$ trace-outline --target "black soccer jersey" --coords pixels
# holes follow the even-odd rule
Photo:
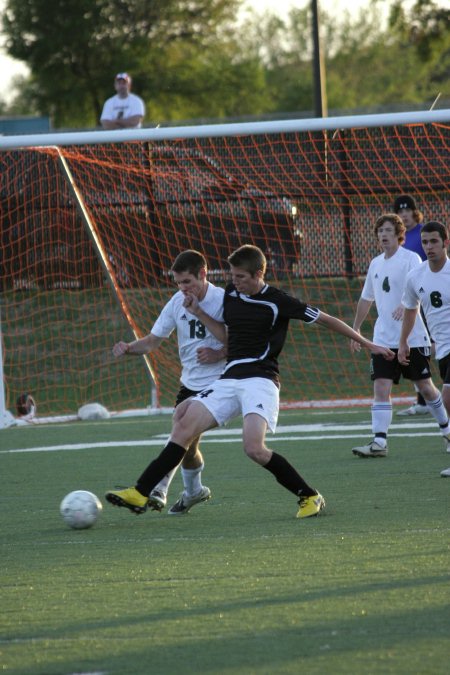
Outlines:
[[[240,294],[232,283],[225,288],[224,305],[224,320],[228,329],[227,364],[221,378],[231,378],[242,379],[252,377],[264,377],[279,383],[278,357],[284,344],[290,319],[298,319],[308,323],[316,321],[320,313],[318,309],[310,306],[274,287],[266,285],[256,294],[251,296]]]

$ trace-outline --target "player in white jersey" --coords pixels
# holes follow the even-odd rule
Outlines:
[[[180,290],[174,294],[164,307],[147,336],[129,343],[119,341],[113,348],[113,353],[117,358],[126,355],[142,355],[155,351],[164,339],[169,337],[175,329],[177,334],[179,355],[182,370],[180,378],[181,386],[177,396],[175,407],[183,401],[199,392],[220,376],[225,364],[226,348],[185,305],[186,294],[192,294],[197,297],[202,309],[217,321],[223,321],[223,304],[224,290],[207,281],[207,262],[203,255],[197,251],[187,250],[178,255],[171,269],[174,280]],[[182,463],[182,473],[184,490],[180,498],[169,510],[170,515],[180,515],[186,513],[195,504],[210,498],[211,494],[209,488],[201,484],[201,474],[204,465],[202,455],[199,449],[199,437],[192,441]],[[160,512],[167,502],[167,495],[170,484],[178,467],[174,467],[153,489],[149,496],[149,507]]]
[[[383,253],[371,261],[358,305],[353,326],[358,332],[374,301],[376,306],[378,317],[375,324],[373,341],[396,352],[399,346],[404,309],[401,303],[406,278],[409,273],[416,274],[422,264],[420,257],[416,253],[401,247],[405,234],[405,227],[400,217],[395,214],[387,213],[379,217],[375,223],[374,232]],[[392,417],[391,391],[393,383],[398,383],[401,376],[412,381],[423,396],[440,427],[442,435],[450,434],[449,419],[438,390],[431,380],[430,361],[431,345],[428,333],[421,316],[417,314],[411,328],[410,340],[411,358],[408,364],[400,363],[397,357],[391,361],[387,361],[377,355],[371,354],[371,378],[374,383],[374,400],[371,408],[373,440],[366,445],[354,447],[351,452],[360,457],[385,457],[388,453],[387,436]],[[351,350],[356,351],[360,350],[360,345],[351,340]]]
[[[427,256],[427,260],[414,274],[410,273],[407,278],[402,302],[405,308],[398,355],[400,363],[408,364],[411,358],[410,335],[420,305],[424,313],[431,336],[434,340],[440,375],[443,381],[442,398],[448,413],[450,414],[450,261],[447,254],[447,250],[450,243],[448,230],[445,225],[437,221],[430,221],[423,226],[421,233],[422,245]],[[445,439],[447,452],[450,452],[450,434]],[[450,476],[450,468],[445,470],[440,474],[446,477]]]

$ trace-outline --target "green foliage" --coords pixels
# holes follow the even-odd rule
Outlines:
[[[24,675],[60,675],[64,673],[122,673],[128,675],[219,675],[275,675],[368,673],[374,675],[423,673],[441,675],[448,672],[448,599],[449,479],[441,479],[438,472],[447,465],[438,435],[427,436],[406,420],[394,430],[387,459],[361,460],[352,456],[350,448],[369,434],[370,411],[336,410],[282,413],[276,438],[269,436],[269,445],[285,455],[327,498],[327,508],[319,518],[296,520],[296,497],[281,488],[270,474],[245,459],[239,435],[203,438],[205,462],[204,481],[212,489],[213,499],[179,518],[153,512],[138,516],[105,504],[99,521],[91,530],[69,530],[57,511],[63,495],[76,488],[90,489],[100,497],[118,482],[129,484],[159,450],[170,427],[170,416],[0,430],[1,449],[31,449],[17,453],[0,452],[0,518],[2,571],[1,660],[3,671]],[[175,501],[182,481],[176,476],[168,501]],[[69,450],[42,451],[45,446],[76,445]],[[137,443],[147,440],[156,444],[148,448]],[[116,445],[135,441],[135,446]]]
[[[196,45],[183,42],[176,45],[168,46],[165,52],[158,54],[158,61],[150,68],[155,74],[152,90],[158,93],[151,97],[148,106],[151,119],[158,121],[205,117],[225,117],[240,114],[250,114],[264,109],[264,82],[263,71],[257,60],[242,53],[237,59],[238,47],[233,36],[224,36],[224,41],[219,47],[211,45],[201,49]]]
[[[81,0],[76,3],[66,0],[7,0],[2,26],[8,53],[27,64],[32,75],[19,86],[19,95],[10,107],[12,113],[51,115],[55,127],[97,127],[103,101],[113,94],[113,77],[116,72],[126,70],[133,74],[134,91],[143,97],[147,105],[146,123],[203,118],[207,119],[304,111],[310,113],[313,107],[312,51],[310,3],[305,0],[303,8],[292,7],[287,16],[250,12],[238,21],[236,12],[244,0]],[[367,0],[367,5],[358,12],[321,12],[322,49],[325,57],[328,109],[342,109],[432,102],[438,93],[450,96],[450,12],[444,0],[417,0],[406,9],[403,0],[393,0],[387,17],[383,0]]]
[[[418,1],[407,16],[400,0],[392,10],[390,21],[386,20],[383,3],[373,0],[357,13],[347,11],[338,16],[334,13],[321,12],[321,41],[326,67],[326,78],[328,105],[330,109],[369,107],[405,103],[422,103],[428,100],[434,100],[438,91],[450,94],[450,73],[449,60],[450,30],[449,11],[430,0]],[[267,82],[271,92],[272,111],[312,110],[313,92],[311,57],[311,20],[308,10],[293,10],[286,21],[267,19],[258,30],[266,37],[261,55],[267,65]]]
[[[406,49],[413,53],[418,64],[424,67],[424,75],[428,81],[428,87],[432,93],[442,90],[448,93],[450,81],[450,8],[442,6],[434,0],[416,0],[407,17],[400,2],[396,0],[390,15],[390,27],[399,37]]]
[[[258,16],[249,19],[242,31],[246,34],[247,40],[253,44],[260,63],[264,65],[267,101],[266,112],[283,112],[306,109],[310,109],[313,98],[313,83],[312,76],[309,13],[309,9],[292,9],[288,17],[284,19],[268,14],[262,17]]]
[[[97,125],[103,101],[113,93],[113,79],[116,72],[126,70],[133,74],[134,88],[149,104],[150,118],[152,100],[159,100],[164,107],[164,97],[171,85],[178,88],[179,78],[175,73],[179,65],[177,52],[189,71],[190,62],[200,57],[205,50],[216,48],[220,53],[222,41],[227,44],[227,35],[221,38],[217,31],[229,23],[239,0],[193,0],[182,2],[175,0],[84,0],[74,3],[69,0],[30,0],[24,4],[21,0],[8,0],[3,20],[4,31],[7,37],[7,49],[10,55],[27,63],[31,71],[30,83],[26,93],[33,99],[36,109],[52,114],[55,126]],[[216,92],[217,99],[225,98],[226,91],[221,89]],[[164,110],[164,118],[170,118],[170,110]]]

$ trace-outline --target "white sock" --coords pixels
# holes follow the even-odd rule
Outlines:
[[[388,430],[392,420],[392,406],[391,402],[374,402],[371,409],[372,417],[372,431],[378,444],[382,447],[386,447],[387,443],[386,438],[378,436],[375,434],[384,433],[387,437]]]
[[[204,462],[198,468],[194,469],[185,469],[181,466],[181,470],[184,487],[185,492],[187,496],[193,496],[198,494],[203,488],[201,480],[201,473],[204,467]]]
[[[167,497],[168,490],[178,468],[178,466],[170,471],[153,489],[162,493]]]
[[[439,396],[433,401],[427,401],[427,406],[433,416],[439,424],[442,435],[447,435],[450,431],[450,427],[448,415],[445,407],[443,403],[440,393]]]

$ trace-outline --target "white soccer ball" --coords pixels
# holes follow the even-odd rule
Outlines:
[[[76,490],[66,495],[60,505],[60,512],[65,523],[73,529],[85,529],[91,527],[95,523],[102,511],[102,504],[96,495],[91,492],[83,490]]]
[[[78,413],[78,419],[85,421],[92,420],[109,419],[111,415],[105,407],[98,403],[91,403],[83,405],[79,408]]]

